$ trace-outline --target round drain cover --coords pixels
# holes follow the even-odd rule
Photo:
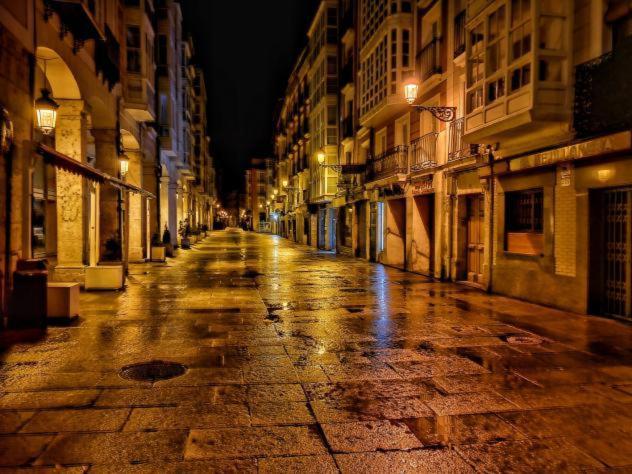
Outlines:
[[[508,344],[523,345],[537,345],[542,344],[543,340],[537,337],[533,336],[511,336],[507,337]]]
[[[186,366],[178,363],[162,361],[150,361],[126,366],[121,369],[120,374],[122,378],[130,380],[152,382],[174,378],[183,375],[187,370]]]

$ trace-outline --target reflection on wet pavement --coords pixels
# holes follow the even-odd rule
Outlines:
[[[52,328],[38,341],[3,340],[0,370],[0,467],[64,467],[93,472],[458,472],[524,472],[632,469],[632,328],[612,320],[570,314],[504,298],[353,259],[314,251],[273,236],[220,231],[169,263],[132,266],[127,292],[82,294],[82,320],[74,327]],[[182,376],[153,382],[128,380],[118,375],[122,367],[154,360],[176,362],[187,367]]]

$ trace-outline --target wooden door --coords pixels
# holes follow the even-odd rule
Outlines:
[[[467,280],[476,283],[481,283],[483,275],[484,253],[484,205],[482,195],[467,196],[467,213],[466,226],[467,230],[466,243]]]

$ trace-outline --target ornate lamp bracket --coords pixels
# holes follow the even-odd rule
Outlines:
[[[445,107],[431,106],[413,105],[413,107],[420,112],[427,111],[431,113],[434,117],[443,122],[451,122],[455,120],[456,116],[456,107]]]

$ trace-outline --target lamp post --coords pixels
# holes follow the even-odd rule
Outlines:
[[[456,107],[431,106],[417,105],[414,103],[417,101],[419,89],[419,83],[413,76],[404,83],[404,96],[409,105],[414,108],[419,112],[426,111],[430,112],[434,117],[443,122],[452,122],[456,117]]]

